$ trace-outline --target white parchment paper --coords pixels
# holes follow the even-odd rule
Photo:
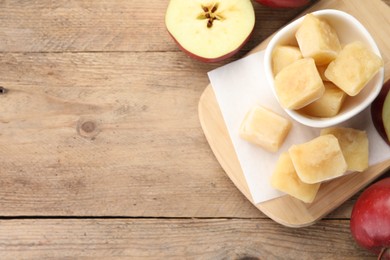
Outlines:
[[[253,200],[256,204],[268,200],[284,195],[284,194],[272,188],[270,184],[270,177],[280,153],[287,151],[292,144],[299,144],[310,140],[318,136],[321,129],[312,128],[303,125],[290,118],[279,105],[266,81],[263,64],[264,52],[262,51],[250,55],[246,57],[209,72],[208,75],[215,94],[231,139],[251,193]],[[259,104],[270,109],[275,112],[288,118],[293,124],[292,128],[283,145],[277,153],[271,153],[244,140],[239,137],[239,128],[245,115],[254,104]],[[372,123],[369,109],[367,109],[355,117],[342,125],[368,131],[370,155],[369,162],[372,165],[390,158],[390,147],[384,142],[376,131]]]

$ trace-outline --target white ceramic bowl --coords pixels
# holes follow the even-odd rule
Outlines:
[[[328,118],[320,118],[307,116],[290,109],[285,109],[289,116],[301,123],[310,127],[323,128],[339,124],[353,117],[369,106],[379,93],[382,87],[384,79],[384,68],[383,67],[363,89],[357,96],[347,98],[342,107],[338,115]],[[374,40],[370,34],[358,20],[345,12],[329,9],[313,12],[312,14],[325,20],[336,30],[342,46],[353,41],[361,41],[375,53],[381,57],[380,52]],[[274,75],[272,69],[272,63],[271,56],[274,48],[279,45],[288,44],[298,45],[295,38],[295,33],[303,19],[303,16],[284,27],[275,34],[269,43],[265,51],[264,62],[266,77],[269,84],[276,98],[278,99],[274,86]]]

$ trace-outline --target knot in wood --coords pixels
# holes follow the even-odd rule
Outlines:
[[[83,123],[82,122],[81,129],[81,130],[87,133],[90,133],[94,131],[96,126],[95,127],[95,123],[91,121],[87,121]]]
[[[92,120],[81,120],[83,119],[79,120],[77,127],[77,130],[78,134],[84,137],[92,139],[92,140],[96,138],[94,137],[99,133],[98,126],[96,122]]]
[[[9,91],[7,89],[2,86],[0,86],[0,96],[1,94],[5,94]]]

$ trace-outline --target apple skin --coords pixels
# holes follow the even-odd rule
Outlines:
[[[219,57],[213,58],[207,58],[196,55],[193,53],[189,51],[182,46],[181,45],[169,31],[168,32],[179,48],[190,57],[202,62],[207,63],[214,63],[222,61],[231,57],[237,53],[248,41],[251,37],[254,29],[253,27],[252,31],[239,47],[236,49],[226,54]]]
[[[383,86],[379,94],[376,99],[375,99],[371,105],[371,115],[374,126],[381,137],[385,140],[388,145],[390,145],[390,141],[389,138],[386,133],[384,126],[382,113],[385,100],[387,96],[390,92],[390,81],[389,79]]]
[[[390,259],[390,177],[388,177],[378,181],[370,186],[360,195],[355,204],[352,211],[350,225],[350,229],[353,237],[360,246],[382,257],[381,259]]]
[[[254,0],[257,2],[263,5],[275,8],[294,8],[303,6],[308,4],[312,0]]]

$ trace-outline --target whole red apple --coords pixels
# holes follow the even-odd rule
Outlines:
[[[277,8],[294,8],[303,6],[309,3],[311,1],[309,0],[257,0],[255,1],[266,6]]]
[[[390,259],[390,176],[371,185],[360,195],[353,208],[351,216],[350,226],[351,232],[354,238],[359,245],[380,256],[378,259]]]

